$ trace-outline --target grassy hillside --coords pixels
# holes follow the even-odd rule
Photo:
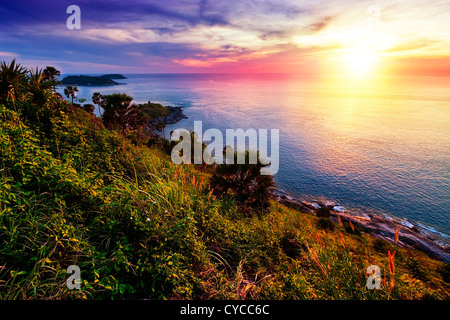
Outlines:
[[[20,102],[13,99],[4,99],[0,111],[0,299],[308,299],[449,299],[449,267],[421,253],[400,248],[309,214],[305,214],[272,202],[270,212],[260,216],[244,215],[231,198],[219,199],[212,195],[209,185],[210,174],[189,165],[174,165],[168,155],[160,149],[133,144],[119,133],[106,129],[99,118],[63,101],[49,92],[45,99],[36,104],[28,95]],[[382,281],[380,290],[366,289],[366,268],[377,264],[381,268]],[[69,290],[66,286],[68,265],[78,265],[81,270],[81,290]],[[396,253],[394,259],[388,260],[388,250]]]

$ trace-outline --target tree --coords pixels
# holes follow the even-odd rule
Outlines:
[[[107,95],[103,96],[102,106],[104,110],[102,117],[104,123],[107,128],[112,129],[122,129],[123,132],[125,128],[123,121],[124,117],[131,105],[133,98],[129,96],[124,93],[113,93],[115,94]]]
[[[166,123],[162,121],[160,121],[155,124],[154,125],[155,129],[159,131],[160,133],[161,131],[161,133],[164,138],[164,128],[166,127]]]
[[[56,77],[61,75],[61,72],[55,68],[51,66],[48,66],[44,69],[43,74],[43,81],[49,81],[52,83],[53,91],[55,91],[55,87],[57,83],[56,78]]]
[[[98,106],[99,112],[100,117],[102,117],[101,108],[101,106],[103,102],[103,96],[98,92],[94,92],[92,98],[92,102]]]
[[[27,70],[19,64],[17,64],[15,59],[10,62],[9,66],[4,60],[0,65],[0,103],[5,103],[7,99],[11,99],[15,107],[15,100],[20,100],[22,91],[26,85],[26,74]]]
[[[51,88],[53,83],[49,80],[45,80],[44,74],[40,68],[39,70],[36,66],[36,70],[30,69],[28,75],[28,81],[26,86],[27,92],[31,95],[32,103],[40,106],[45,103],[48,98],[49,89]]]
[[[245,150],[245,164],[236,164],[238,153],[234,151],[234,164],[226,163],[217,166],[215,172],[210,181],[210,186],[214,194],[222,197],[226,195],[230,196],[236,200],[238,206],[244,214],[248,215],[254,212],[260,213],[268,210],[270,206],[271,188],[274,186],[273,175],[261,175],[261,169],[270,165],[269,163],[262,163],[260,159],[259,153],[257,153],[257,163],[250,165],[250,152]]]
[[[76,100],[77,92],[79,91],[77,87],[75,86],[68,86],[64,89],[64,93],[67,98],[71,98],[72,100],[72,106],[73,104],[74,97]]]
[[[83,109],[87,112],[91,114],[93,114],[94,109],[95,109],[94,105],[90,104],[84,104],[83,107]]]
[[[132,137],[133,141],[140,142],[149,137],[148,134],[145,130],[145,125],[150,121],[150,117],[143,112],[136,104],[131,104],[133,98],[123,93],[115,93],[113,94],[103,96],[102,105],[104,111],[102,117],[105,126],[110,129],[120,130],[122,134]]]

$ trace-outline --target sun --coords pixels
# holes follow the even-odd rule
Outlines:
[[[362,77],[368,76],[372,74],[375,70],[376,64],[378,60],[378,56],[376,51],[372,48],[365,46],[361,45],[359,46],[355,46],[345,49],[341,57],[342,62],[343,61],[345,69],[351,76]]]

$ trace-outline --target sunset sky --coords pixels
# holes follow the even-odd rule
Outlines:
[[[431,1],[421,0],[399,1],[358,1],[354,0],[326,1],[278,0],[259,1],[243,0],[186,0],[96,1],[74,0],[66,1],[46,0],[12,1],[0,0],[0,61],[16,58],[26,67],[51,65],[65,73],[101,73],[106,72],[145,73],[232,72],[283,72],[368,74],[373,73],[393,74],[450,75],[450,0]],[[67,7],[74,4],[81,8],[81,30],[70,30],[66,27]]]

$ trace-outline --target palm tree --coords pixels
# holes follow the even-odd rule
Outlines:
[[[104,123],[107,128],[112,129],[117,129],[121,128],[123,132],[127,126],[125,122],[126,114],[130,111],[131,103],[133,98],[129,96],[124,93],[114,93],[112,94],[103,96],[102,105],[104,111],[102,117]]]
[[[99,112],[100,117],[102,117],[101,111],[101,107],[100,106],[103,102],[103,96],[98,92],[94,92],[92,98],[92,102],[98,106]]]
[[[234,164],[226,163],[217,166],[215,172],[210,180],[210,185],[214,195],[221,196],[231,195],[243,213],[249,215],[255,212],[260,213],[267,211],[270,207],[271,189],[274,185],[273,176],[269,175],[261,175],[261,169],[270,165],[261,161],[259,151],[257,154],[257,164],[250,164],[250,152],[245,150],[245,164],[236,164],[238,152],[234,152]]]
[[[70,98],[71,96],[72,101],[72,106],[73,104],[74,97],[76,100],[76,92],[78,92],[79,91],[77,87],[76,86],[72,87],[73,86],[68,86],[64,89],[64,93],[67,98]]]
[[[46,94],[53,84],[52,80],[46,80],[45,76],[41,69],[36,68],[36,70],[30,69],[28,77],[27,90],[31,95],[34,104],[39,104],[43,102],[46,98]]]
[[[19,64],[16,64],[15,58],[9,65],[4,61],[0,64],[0,102],[4,103],[7,99],[11,99],[15,107],[15,100],[20,100],[21,96],[20,95],[22,91],[26,84],[26,74],[27,70]]]
[[[43,73],[43,81],[52,81],[53,91],[55,91],[55,87],[57,83],[56,78],[56,77],[61,75],[61,72],[55,68],[51,66],[47,66],[44,70]]]

